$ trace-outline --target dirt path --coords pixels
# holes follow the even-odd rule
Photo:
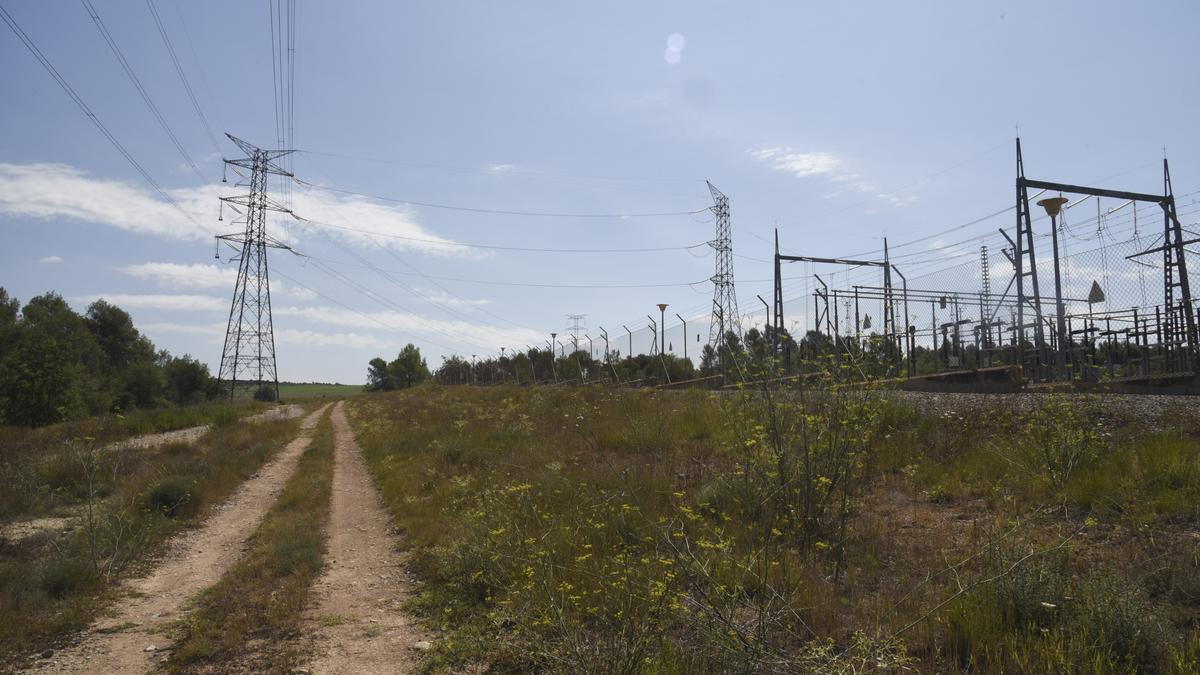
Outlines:
[[[412,672],[417,662],[417,643],[424,639],[416,623],[401,611],[401,604],[414,588],[403,567],[403,555],[396,549],[391,520],[374,485],[361,450],[354,438],[341,402],[334,408],[331,419],[335,433],[335,468],[331,509],[328,566],[314,588],[315,607],[306,619],[304,632],[312,637],[316,657],[305,669],[313,674],[344,673],[357,675]]]
[[[253,532],[294,470],[300,456],[310,443],[312,429],[328,407],[327,405],[308,416],[301,424],[303,432],[256,474],[240,486],[228,500],[218,507],[201,528],[184,533],[169,543],[164,562],[144,578],[130,580],[122,585],[125,595],[106,615],[91,626],[80,642],[38,663],[37,670],[80,673],[143,673],[152,668],[159,656],[157,651],[169,645],[165,634],[172,623],[185,615],[184,609],[189,600],[206,587],[216,582],[241,554],[246,537]]]
[[[211,425],[203,425],[171,431],[141,435],[109,445],[110,450],[151,448],[171,443],[192,443],[204,435],[211,429]],[[244,417],[242,421],[255,422],[287,420],[302,416],[303,412],[302,406],[291,404],[273,408],[251,416]]]

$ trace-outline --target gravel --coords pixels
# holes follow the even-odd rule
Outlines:
[[[1072,401],[1092,409],[1097,416],[1162,430],[1193,428],[1200,426],[1200,406],[1196,397],[1169,395],[1014,393],[1008,394],[945,393],[894,391],[884,394],[928,414],[954,414],[969,418],[976,415],[1006,411],[1015,415],[1024,415],[1040,409],[1054,401]]]

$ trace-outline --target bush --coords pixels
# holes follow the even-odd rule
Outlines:
[[[57,600],[64,598],[73,592],[90,584],[96,580],[92,567],[86,562],[80,558],[58,558],[47,562],[38,575],[38,586],[50,597]]]
[[[1075,611],[1075,621],[1086,640],[1098,653],[1108,653],[1111,659],[1131,672],[1152,672],[1159,669],[1167,652],[1167,640],[1162,623],[1141,589],[1110,577],[1101,576],[1090,580],[1083,587],[1079,604]]]
[[[173,518],[190,513],[189,505],[192,500],[192,491],[195,483],[179,476],[171,476],[160,481],[147,491],[145,499],[146,506],[153,511],[162,513],[168,517]]]
[[[277,400],[276,391],[275,386],[268,384],[263,384],[258,387],[254,393],[254,399],[258,401],[269,402],[273,402]]]

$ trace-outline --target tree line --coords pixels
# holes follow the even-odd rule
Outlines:
[[[23,306],[0,286],[0,423],[33,427],[105,413],[199,402],[219,396],[219,386],[206,365],[188,355],[174,356],[156,346],[136,329],[128,313],[103,299],[91,303],[82,315],[74,311],[60,295],[51,292],[32,298]]]
[[[377,357],[369,362],[367,391],[398,390],[430,380],[447,385],[556,383],[608,381],[649,385],[679,382],[724,374],[733,379],[752,379],[788,374],[825,372],[831,363],[844,362],[839,377],[862,379],[894,377],[907,369],[897,343],[875,333],[859,339],[845,335],[835,340],[820,331],[810,330],[797,340],[786,330],[776,332],[772,326],[750,328],[741,337],[729,331],[717,349],[709,343],[701,347],[699,364],[671,353],[624,355],[618,350],[610,350],[605,356],[582,349],[570,352],[531,348],[523,352],[510,352],[479,358],[452,354],[432,373],[416,347],[409,343],[392,362]],[[945,338],[937,351],[917,345],[912,349],[913,374],[935,372],[955,354],[961,354],[962,367],[974,367],[977,359],[976,349],[970,345],[959,346]],[[1002,362],[1002,356],[996,355],[996,363]]]

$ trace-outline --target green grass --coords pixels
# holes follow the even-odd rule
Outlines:
[[[363,385],[334,384],[324,383],[300,383],[280,382],[279,387],[281,400],[285,402],[292,402],[305,399],[318,399],[322,398],[337,399],[346,398],[363,394]]]
[[[210,506],[220,502],[297,434],[299,420],[252,423],[239,422],[219,426],[192,445],[176,444],[147,449],[113,451],[86,440],[39,445],[46,454],[42,458],[24,453],[4,460],[38,464],[38,470],[15,474],[39,476],[49,494],[61,496],[77,520],[73,531],[38,534],[18,541],[0,541],[0,671],[33,650],[55,645],[85,626],[113,599],[108,595],[114,584],[142,564],[169,534],[200,521]],[[89,522],[86,506],[91,503],[94,516]]]
[[[1188,671],[1198,667],[1195,598],[1200,596],[1200,561],[1192,550],[1200,475],[1195,430],[1149,431],[1127,420],[1099,414],[1092,402],[1053,398],[1031,413],[1004,409],[1003,398],[988,415],[923,414],[870,391],[746,392],[725,396],[697,392],[423,386],[414,390],[356,399],[348,404],[351,419],[382,492],[413,552],[410,565],[425,584],[409,608],[446,636],[424,664],[431,671],[486,665],[498,670],[669,672],[772,670],[843,672],[908,667],[919,671],[1028,672]]]
[[[301,457],[296,470],[250,540],[251,548],[215,585],[203,591],[198,608],[183,622],[183,633],[168,665],[173,672],[203,669],[208,665],[237,663],[239,668],[262,672],[289,672],[299,654],[286,638],[294,636],[312,584],[321,570],[325,549],[325,536],[329,513],[334,456],[332,427],[327,414],[317,426],[311,445]]]

